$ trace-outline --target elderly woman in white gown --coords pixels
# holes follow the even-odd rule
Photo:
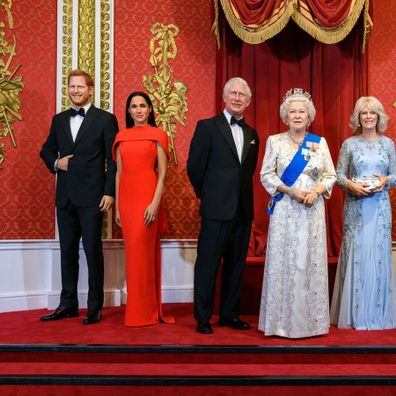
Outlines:
[[[308,127],[315,117],[316,111],[309,94],[300,89],[287,91],[280,109],[280,116],[290,130],[269,137],[260,174],[262,184],[271,197],[268,209],[270,219],[259,321],[259,329],[267,336],[274,335],[291,338],[300,338],[320,335],[329,332],[329,308],[325,211],[324,198],[329,198],[336,179],[335,170],[325,138],[307,132]]]

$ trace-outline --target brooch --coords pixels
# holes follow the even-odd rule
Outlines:
[[[313,180],[317,180],[320,176],[320,170],[316,167],[315,167],[309,172],[311,177]]]

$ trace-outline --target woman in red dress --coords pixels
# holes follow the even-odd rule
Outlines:
[[[127,299],[125,321],[125,326],[142,326],[155,324],[161,321],[170,323],[174,322],[173,318],[166,318],[162,316],[161,301],[161,266],[160,233],[165,220],[161,203],[167,170],[168,154],[168,144],[166,132],[156,127],[152,103],[147,94],[143,92],[134,92],[127,98],[126,111],[126,128],[117,134],[113,147],[113,156],[117,162],[116,185],[116,223],[122,227],[124,242],[126,269]]]

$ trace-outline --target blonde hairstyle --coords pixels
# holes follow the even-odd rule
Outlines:
[[[289,108],[290,104],[294,102],[302,102],[306,108],[310,122],[312,123],[314,121],[316,114],[316,110],[314,106],[312,101],[306,96],[300,93],[296,93],[288,96],[287,95],[283,98],[283,102],[280,106],[280,116],[284,124],[287,125],[287,115]]]
[[[372,96],[363,96],[358,99],[355,105],[353,113],[350,118],[349,126],[355,134],[362,134],[362,129],[360,123],[360,114],[362,110],[366,105],[370,111],[374,111],[378,116],[378,121],[376,127],[376,132],[383,133],[387,128],[388,121],[389,117],[385,112],[384,108],[380,101],[376,98]]]
[[[73,76],[80,76],[84,77],[86,83],[88,87],[93,87],[94,85],[93,79],[92,78],[88,73],[83,70],[79,69],[75,69],[70,72],[68,76],[68,85],[70,82],[70,78]]]

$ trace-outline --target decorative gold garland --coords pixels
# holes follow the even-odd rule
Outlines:
[[[6,40],[6,33],[4,29],[6,25],[4,22],[0,22],[0,140],[9,136],[13,147],[16,148],[17,144],[13,131],[13,124],[16,119],[20,121],[24,118],[19,112],[21,105],[19,95],[23,88],[22,77],[15,75],[21,65],[19,64],[10,71],[11,64],[16,53],[16,38],[12,34],[12,44]],[[7,20],[9,29],[13,29],[14,25],[11,9],[12,5],[12,0],[0,2],[0,7],[4,8],[7,16]],[[0,170],[4,161],[5,157],[4,143],[0,143]]]
[[[174,140],[176,133],[176,121],[185,126],[186,113],[188,110],[186,97],[187,87],[184,83],[173,78],[173,71],[169,64],[169,59],[176,59],[177,49],[175,39],[179,32],[179,28],[173,24],[165,25],[161,23],[156,23],[151,27],[151,32],[153,36],[150,42],[150,62],[154,71],[154,75],[143,75],[143,85],[149,93],[157,117],[156,122],[169,135],[169,150],[171,153],[176,166],[178,163],[176,149]]]
[[[313,20],[310,11],[303,3],[298,0],[285,0],[273,14],[270,19],[259,25],[246,26],[242,24],[237,12],[234,8],[229,0],[218,0],[214,0],[215,16],[215,20],[212,29],[212,34],[216,37],[218,45],[220,45],[218,22],[218,1],[220,2],[227,20],[234,33],[242,40],[250,44],[259,44],[273,37],[281,31],[287,24],[291,18],[306,32],[319,41],[328,44],[334,44],[344,39],[352,30],[364,9],[364,31],[362,47],[362,52],[364,52],[364,46],[371,29],[372,22],[368,12],[369,4],[369,0],[356,0],[352,5],[350,13],[343,24],[333,29],[328,29],[323,27]]]

